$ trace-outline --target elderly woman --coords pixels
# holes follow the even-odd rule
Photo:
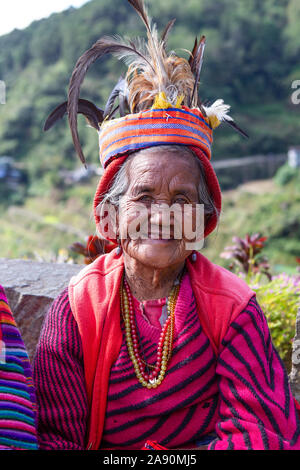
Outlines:
[[[35,378],[39,411],[39,440],[41,449],[140,449],[144,448],[191,449],[300,449],[300,421],[285,369],[272,343],[266,320],[251,290],[243,281],[223,268],[213,264],[192,247],[216,228],[221,208],[221,192],[210,160],[213,129],[222,119],[235,126],[220,101],[207,109],[199,103],[195,90],[201,66],[204,41],[196,42],[190,62],[167,54],[165,48],[166,32],[158,39],[141,2],[131,1],[146,24],[148,35],[148,55],[132,64],[126,79],[118,84],[120,118],[112,119],[112,98],[104,114],[84,100],[78,101],[80,84],[89,65],[105,52],[123,52],[124,44],[104,37],[81,57],[76,66],[70,84],[68,111],[75,147],[83,160],[76,127],[76,112],[83,112],[91,122],[99,121],[100,159],[105,170],[96,192],[94,204],[96,223],[100,234],[117,243],[116,249],[99,257],[76,276],[53,304],[45,320],[35,358]],[[204,207],[203,225],[196,223],[199,205]],[[49,118],[54,122],[66,105],[61,105]],[[176,207],[166,223],[163,209]],[[188,220],[193,227],[193,238],[187,231]],[[122,113],[125,102],[130,114]],[[132,54],[141,54],[135,45]]]

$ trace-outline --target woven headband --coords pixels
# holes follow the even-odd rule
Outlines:
[[[209,160],[211,156],[212,130],[199,110],[177,109],[169,108],[167,109],[153,109],[133,115],[128,115],[123,118],[110,121],[103,125],[99,133],[100,160],[103,167],[106,168],[113,158],[118,156],[145,148],[169,144],[175,144],[200,147]]]

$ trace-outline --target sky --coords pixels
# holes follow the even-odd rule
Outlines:
[[[0,36],[9,33],[15,28],[24,29],[33,21],[48,17],[50,15],[55,12],[60,12],[72,6],[75,7],[79,7],[88,2],[90,0],[1,0],[0,7]]]

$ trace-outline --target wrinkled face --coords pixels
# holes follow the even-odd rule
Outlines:
[[[121,200],[118,221],[118,231],[124,253],[146,265],[158,268],[162,268],[181,263],[191,252],[191,247],[186,243],[192,241],[191,234],[195,232],[196,206],[199,202],[198,195],[198,187],[200,175],[200,170],[193,156],[185,153],[184,156],[170,151],[158,151],[154,148],[144,153],[142,151],[131,160],[128,171],[129,185],[127,191]]]

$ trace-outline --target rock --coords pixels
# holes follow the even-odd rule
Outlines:
[[[290,381],[291,387],[293,394],[300,404],[300,309],[299,307],[296,322],[296,333],[293,341],[292,356],[292,367],[291,372],[289,377]]]
[[[28,352],[31,361],[33,359],[42,324],[45,316],[52,302],[68,284],[71,277],[79,272],[85,266],[81,265],[71,264],[47,263],[15,259],[0,259],[0,283],[4,288],[10,306]]]

